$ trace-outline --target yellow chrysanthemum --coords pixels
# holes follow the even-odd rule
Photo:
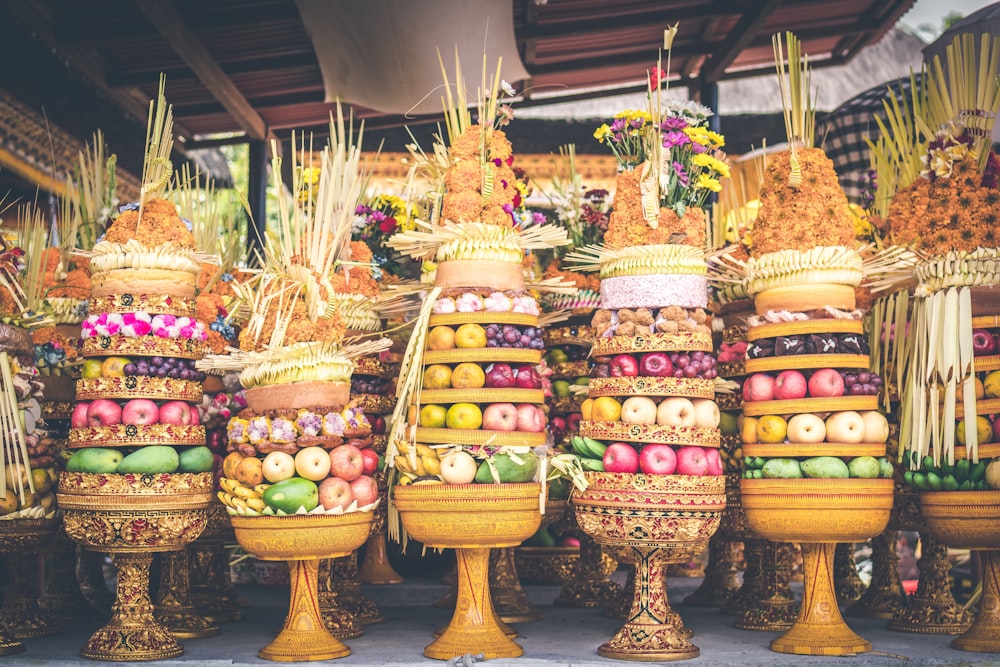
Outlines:
[[[692,142],[697,143],[703,146],[708,146],[710,142],[707,129],[702,127],[687,127],[682,130]]]
[[[692,163],[697,166],[709,169],[717,173],[724,178],[729,177],[729,167],[725,162],[707,153],[701,153],[693,156]]]
[[[706,135],[709,140],[710,145],[715,148],[720,148],[725,146],[725,141],[723,135],[710,130],[706,132]]]
[[[717,192],[721,191],[721,183],[717,180],[713,178],[706,173],[700,173],[696,183],[696,187],[709,190],[713,192]]]
[[[607,124],[603,124],[595,130],[593,137],[599,141],[603,141],[611,136],[611,132],[610,128]]]

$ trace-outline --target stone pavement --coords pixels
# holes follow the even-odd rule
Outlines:
[[[689,607],[678,603],[700,583],[698,579],[670,578],[670,599],[695,634],[693,641],[701,650],[700,657],[677,664],[719,667],[902,667],[988,665],[1000,667],[1000,654],[973,654],[950,649],[948,636],[899,633],[886,630],[884,620],[849,618],[850,627],[874,644],[872,653],[847,657],[820,657],[787,655],[770,652],[767,645],[776,634],[737,630],[732,627],[733,618],[713,609]],[[387,621],[366,627],[363,637],[347,641],[354,654],[331,663],[348,667],[430,665],[446,665],[423,657],[422,648],[431,641],[431,633],[447,623],[451,612],[429,606],[448,590],[436,580],[415,579],[399,586],[366,586],[366,593],[379,604]],[[525,653],[521,658],[488,660],[483,667],[589,667],[627,664],[599,657],[595,649],[620,626],[620,621],[602,617],[598,610],[557,608],[551,605],[559,590],[551,586],[525,586],[530,599],[542,609],[545,618],[539,622],[517,626]],[[224,624],[220,637],[183,641],[185,654],[173,660],[145,663],[155,667],[221,667],[275,664],[258,658],[255,651],[268,642],[282,623],[287,607],[287,586],[242,586],[238,588],[250,602],[244,622]],[[78,650],[99,622],[69,624],[64,633],[55,637],[26,641],[27,653],[0,658],[0,665],[77,666],[96,664],[79,657]]]

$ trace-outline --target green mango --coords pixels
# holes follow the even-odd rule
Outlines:
[[[877,458],[869,456],[860,456],[852,458],[848,465],[848,469],[850,477],[855,478],[862,478],[873,479],[879,477],[880,471],[880,464]]]
[[[314,482],[300,477],[293,477],[273,484],[264,491],[263,498],[266,505],[275,511],[281,511],[287,514],[295,514],[302,506],[307,512],[314,509],[319,504],[318,487]]]
[[[766,460],[761,469],[762,474],[760,477],[770,479],[786,479],[801,478],[803,473],[797,460],[788,458],[773,458]]]
[[[534,453],[516,454],[522,463],[518,464],[511,459],[510,455],[503,453],[493,455],[493,460],[501,483],[520,483],[532,481],[538,468],[538,460]],[[479,467],[474,482],[481,483],[493,483],[494,481],[488,464],[484,461]]]
[[[552,479],[548,483],[548,497],[551,499],[568,499],[571,491],[571,485],[568,479],[566,479],[561,477]]]
[[[179,462],[179,457],[174,447],[163,445],[156,445],[143,447],[123,458],[118,465],[117,472],[121,474],[129,473],[142,474],[151,474],[172,473],[178,470]]]
[[[894,474],[894,468],[892,463],[887,457],[881,457],[879,460],[880,471],[879,469],[879,477],[889,479],[893,478]]]
[[[847,464],[841,458],[826,456],[820,456],[811,458],[801,462],[800,466],[804,476],[810,478],[833,479],[846,479],[851,475]]]
[[[76,450],[65,463],[67,472],[100,473],[108,474],[117,472],[118,465],[123,459],[123,454],[115,449],[95,447],[90,447]]]
[[[197,446],[186,449],[180,453],[178,471],[184,473],[193,473],[208,472],[213,469],[214,461],[214,456],[211,450],[206,446]]]

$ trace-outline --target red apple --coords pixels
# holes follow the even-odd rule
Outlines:
[[[996,349],[996,341],[991,333],[987,329],[978,328],[972,330],[972,345],[974,356],[979,356],[990,355],[994,353]]]
[[[502,431],[513,431],[518,430],[518,410],[512,403],[492,403],[483,410],[482,421],[482,428],[487,430]]]
[[[79,402],[76,405],[71,416],[71,420],[70,422],[71,428],[83,428],[89,425],[87,414],[89,406],[89,402]]]
[[[538,389],[542,387],[542,379],[535,367],[526,365],[517,369],[515,377],[515,386],[519,388],[532,389]]]
[[[574,432],[579,430],[580,421],[582,420],[582,413],[573,413],[568,416],[567,421],[567,429]]]
[[[515,386],[515,377],[512,369],[510,365],[506,363],[496,363],[486,368],[485,376],[485,388],[510,388]]]
[[[776,376],[774,383],[774,398],[778,400],[783,400],[804,398],[807,394],[807,382],[805,377],[799,370],[784,370]]]
[[[678,463],[678,459],[674,450],[670,445],[662,444],[648,444],[643,447],[639,457],[639,470],[644,473],[649,474],[661,474],[666,475],[673,474]]]
[[[640,361],[639,368],[639,375],[644,376],[650,376],[665,377],[670,376],[673,372],[673,365],[666,353],[662,352],[654,352],[643,355]]]
[[[191,425],[192,416],[190,406],[183,401],[175,400],[163,404],[160,408],[160,422],[165,424],[178,425]]]
[[[372,433],[378,435],[386,433],[386,422],[383,416],[376,416],[374,417],[369,417],[370,421],[372,425]]]
[[[328,511],[338,507],[342,509],[347,509],[354,499],[352,487],[349,482],[339,477],[328,477],[318,484],[318,495],[320,504],[324,509]]]
[[[220,455],[226,453],[227,443],[227,435],[225,429],[218,428],[220,429],[211,429],[206,435],[206,445],[215,453]]]
[[[202,416],[198,406],[196,405],[188,405],[191,412],[191,419],[190,423],[193,425],[199,425],[201,422]]]
[[[108,426],[120,424],[122,416],[122,407],[117,403],[109,399],[96,399],[89,404],[87,411],[87,421],[88,425],[93,427],[100,426]]]
[[[349,482],[354,480],[361,476],[365,467],[365,461],[361,450],[357,447],[353,445],[344,444],[334,448],[329,452],[330,462],[331,462],[330,473],[334,476],[338,477]]]
[[[703,448],[696,446],[683,446],[676,451],[677,461],[676,472],[683,475],[702,476],[706,474],[708,469],[708,459]]]
[[[369,447],[361,450],[364,461],[363,475],[372,475],[378,470],[379,454],[373,449]]]
[[[994,440],[1000,441],[1000,414],[995,414],[993,420],[992,424],[993,426]]]
[[[544,410],[538,405],[524,403],[517,405],[517,430],[523,432],[542,433],[546,427],[547,419]]]
[[[705,448],[705,452],[707,460],[707,467],[706,474],[710,476],[720,476],[724,474],[723,464],[719,450],[712,448]]]
[[[378,497],[378,488],[377,483],[374,478],[366,474],[359,477],[350,483],[351,488],[354,498],[360,508],[374,503]]]
[[[610,363],[610,375],[613,377],[634,377],[639,375],[639,366],[634,356],[629,354],[620,354],[613,357]]]
[[[625,473],[634,473],[639,471],[640,467],[640,455],[633,446],[628,443],[622,442],[614,442],[607,447],[603,456],[603,464],[606,472]]]
[[[567,428],[567,418],[560,416],[553,416],[549,421],[549,428],[555,431],[565,432]]]
[[[839,397],[844,395],[845,385],[842,374],[837,370],[830,368],[823,368],[813,372],[808,382],[808,395],[811,397]]]
[[[775,382],[774,378],[767,374],[763,373],[756,373],[745,380],[742,387],[743,395],[743,400],[748,402],[769,401],[774,399],[774,386]]]
[[[142,425],[154,424],[158,422],[159,418],[159,408],[155,402],[149,399],[131,399],[123,406],[121,419],[123,424]]]

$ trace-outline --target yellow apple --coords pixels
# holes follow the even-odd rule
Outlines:
[[[99,359],[86,359],[83,363],[81,369],[81,377],[89,379],[102,377],[102,368],[103,362]]]
[[[588,421],[592,419],[592,410],[595,399],[587,398],[581,404],[580,408],[581,418]]]
[[[621,404],[614,397],[597,397],[594,401],[591,407],[591,415],[593,420],[598,421],[618,421],[621,416]]]
[[[451,387],[458,389],[470,389],[481,388],[485,385],[486,379],[484,371],[478,364],[470,362],[464,362],[457,365],[451,375]]]
[[[759,418],[746,416],[741,414],[738,420],[738,425],[742,443],[747,444],[755,444],[759,442],[756,429]]]
[[[445,427],[447,411],[443,406],[434,404],[429,404],[421,407],[419,414],[419,425],[424,427],[433,428],[440,428]]]
[[[455,345],[459,348],[485,348],[487,344],[487,338],[485,330],[481,325],[473,323],[468,323],[460,326],[455,333]]]
[[[451,387],[452,377],[452,370],[448,365],[442,364],[433,364],[426,367],[423,376],[423,389],[445,389]]]
[[[52,481],[46,469],[40,468],[34,468],[31,472],[32,481],[36,492],[42,494],[46,493],[52,487]]]
[[[481,409],[475,404],[469,403],[457,403],[450,406],[447,411],[445,422],[447,427],[453,429],[468,429],[473,430],[478,429],[482,426],[483,417]]]
[[[428,332],[427,345],[427,349],[435,351],[453,349],[455,346],[455,332],[451,327],[445,326],[435,326]]]
[[[993,428],[991,422],[985,416],[977,416],[976,421],[977,435],[979,443],[990,443],[993,437]],[[963,419],[958,423],[956,437],[960,445],[966,445],[966,421]]]
[[[759,418],[756,425],[756,436],[760,443],[774,444],[784,442],[787,431],[787,423],[782,417],[775,415],[767,415]]]
[[[10,487],[7,487],[5,494],[0,499],[0,515],[8,514],[18,509],[18,497]]]
[[[1000,370],[994,370],[987,375],[983,381],[984,393],[985,398],[996,398],[1000,397]]]
[[[102,364],[101,372],[103,377],[121,377],[125,375],[124,371],[124,367],[132,361],[124,357],[114,356],[106,358]]]

